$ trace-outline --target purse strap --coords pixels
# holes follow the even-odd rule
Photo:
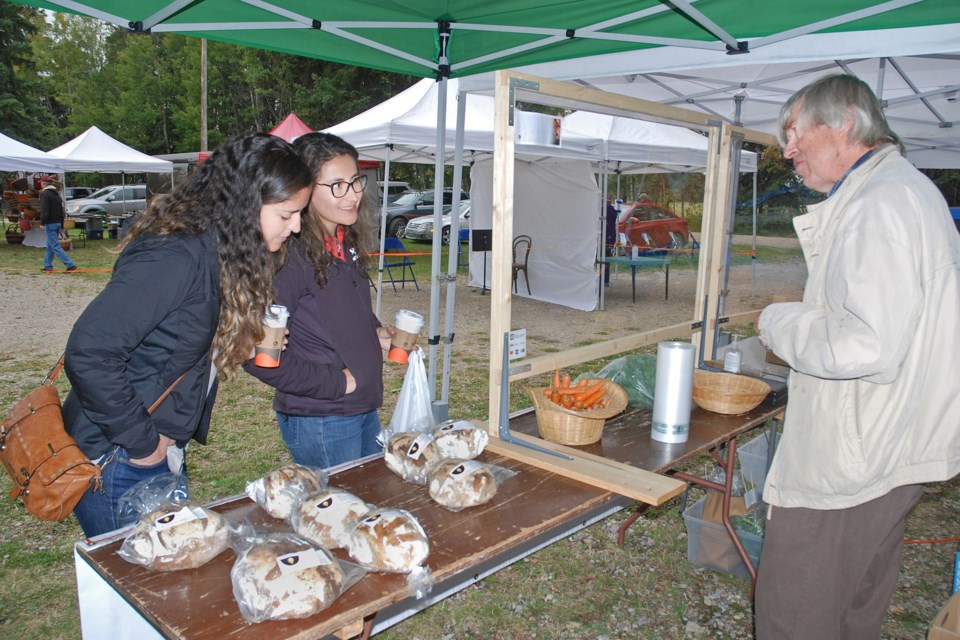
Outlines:
[[[147,414],[152,414],[155,410],[170,394],[178,384],[182,381],[186,374],[186,371],[175,380],[147,410]],[[52,384],[60,374],[64,368],[65,354],[61,354],[58,360],[47,374],[45,380]]]

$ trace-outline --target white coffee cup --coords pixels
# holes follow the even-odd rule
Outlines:
[[[286,327],[289,317],[289,311],[285,306],[275,304],[268,306],[264,319],[264,338],[255,348],[254,364],[259,367],[270,368],[279,367],[281,354],[286,333]]]
[[[396,315],[394,325],[396,331],[391,340],[391,347],[388,353],[389,359],[402,364],[407,363],[410,351],[414,348],[424,324],[424,318],[421,314],[405,309],[399,309]]]

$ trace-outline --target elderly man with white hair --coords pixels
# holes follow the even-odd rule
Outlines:
[[[922,483],[948,480],[960,472],[960,330],[960,242],[944,198],[935,186],[904,157],[903,146],[882,115],[880,103],[865,83],[849,75],[823,77],[793,95],[780,112],[779,131],[784,153],[808,187],[827,194],[827,198],[793,220],[810,272],[802,301],[769,305],[757,320],[759,338],[791,367],[784,432],[765,483],[763,498],[770,506],[756,589],[756,636],[759,640],[812,639],[877,639],[897,582],[906,518],[923,493]]]

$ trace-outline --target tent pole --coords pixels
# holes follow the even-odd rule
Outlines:
[[[756,298],[756,279],[757,257],[757,193],[758,183],[757,179],[758,171],[754,169],[753,176],[753,195],[752,214],[753,218],[752,235],[752,271],[752,296]]]
[[[608,170],[606,158],[601,161],[600,185],[602,185],[600,190],[599,217],[599,226],[600,232],[598,246],[598,262],[600,266],[598,280],[598,307],[600,311],[605,310],[605,289],[604,282],[605,270],[610,267],[604,262],[606,255],[606,201],[608,177]]]
[[[454,326],[457,276],[459,268],[459,254],[461,248],[459,238],[460,227],[459,204],[459,197],[462,190],[462,174],[466,102],[468,97],[466,92],[460,91],[458,97],[453,181],[452,185],[454,205],[451,210],[451,222],[446,285],[446,304],[444,319],[443,363],[442,367],[440,403],[448,412],[449,404],[449,384]]]
[[[387,201],[389,192],[389,184],[391,156],[393,145],[389,141],[386,145],[383,192],[380,204],[381,209],[380,224],[380,235],[378,265],[376,309],[376,316],[382,322],[381,311],[383,280],[385,237],[386,238]]]
[[[435,418],[438,423],[446,420],[447,406],[437,402],[436,386],[437,382],[437,361],[439,337],[440,276],[442,265],[442,225],[445,161],[447,95],[448,79],[444,77],[438,81],[438,102],[435,165],[435,178],[433,222],[434,220],[431,271],[431,281],[430,296],[428,381],[431,393],[431,401]],[[459,198],[453,204],[459,207]],[[451,215],[456,214],[451,208]]]

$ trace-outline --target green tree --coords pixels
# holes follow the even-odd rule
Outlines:
[[[54,135],[54,119],[50,101],[46,97],[46,84],[43,78],[38,76],[31,44],[38,36],[44,15],[38,10],[8,3],[0,3],[0,120],[3,124],[4,133],[26,144],[43,149],[51,148]]]

